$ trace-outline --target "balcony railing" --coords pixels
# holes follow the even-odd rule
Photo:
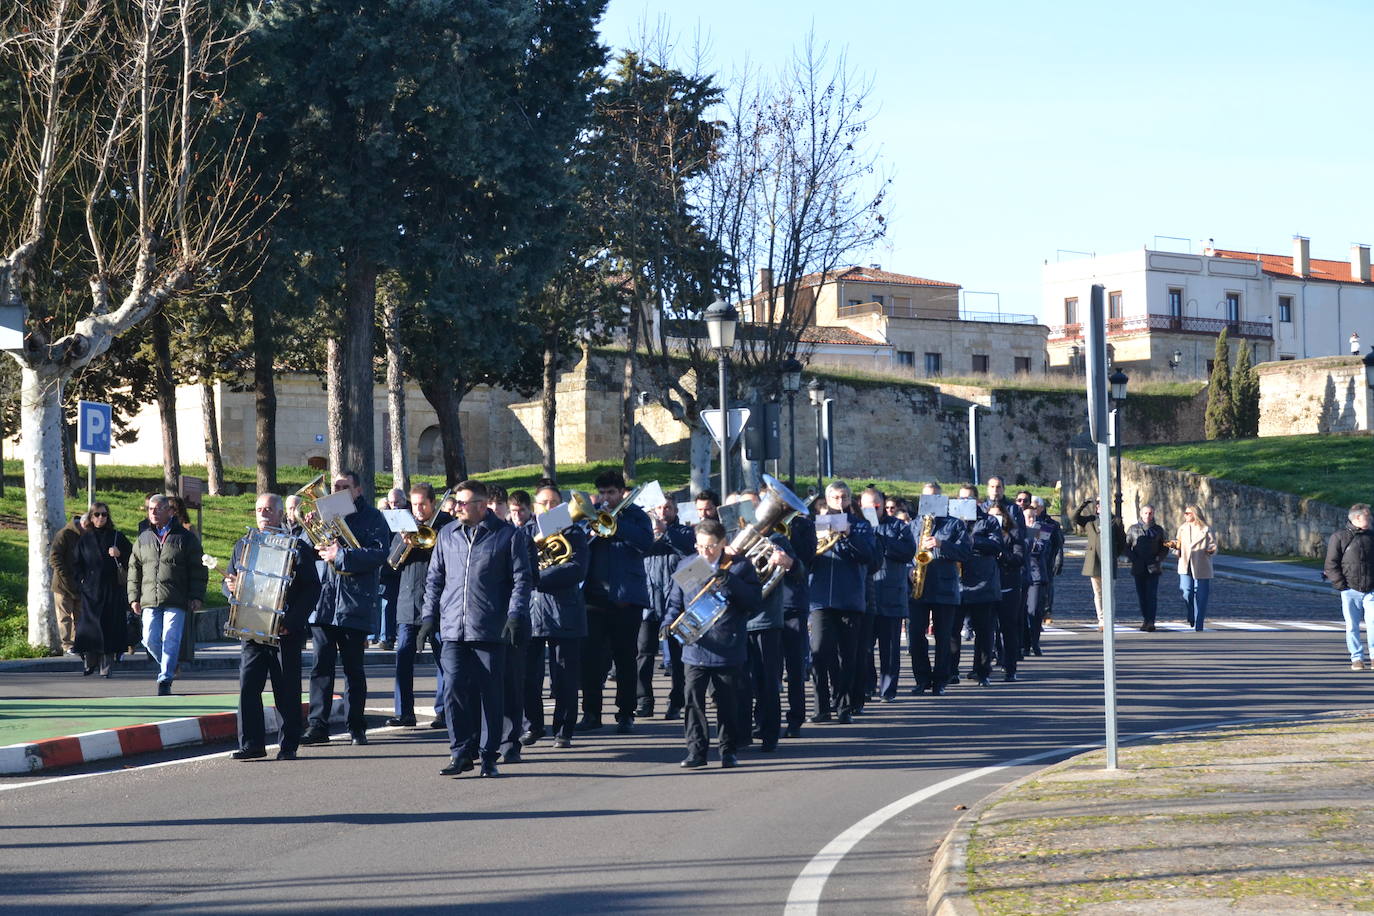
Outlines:
[[[912,305],[896,305],[889,303],[868,302],[857,304],[845,304],[838,306],[837,313],[838,318],[853,318],[873,314],[879,314],[894,318],[974,321],[1025,324],[1038,324],[1036,316],[1027,314],[988,312],[965,312],[955,315],[936,310],[921,310]]]
[[[1268,322],[1239,321],[1191,316],[1149,315],[1107,319],[1106,325],[1108,336],[1116,336],[1143,331],[1167,331],[1177,333],[1217,336],[1224,328],[1230,336],[1255,339],[1273,339],[1273,325]],[[1049,336],[1050,340],[1079,339],[1083,337],[1081,322],[1051,327]]]

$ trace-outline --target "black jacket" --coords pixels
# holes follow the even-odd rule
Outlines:
[[[617,533],[611,538],[591,537],[590,542],[590,563],[584,586],[584,596],[589,606],[619,606],[650,607],[650,601],[643,557],[651,548],[654,540],[651,522],[643,509],[635,505],[628,505],[617,514]]]
[[[1343,529],[1330,536],[1324,570],[1325,576],[1337,590],[1353,590],[1366,593],[1374,592],[1374,530],[1356,528],[1349,524]]]
[[[1045,516],[1038,519],[1034,524],[1027,527],[1026,578],[1027,583],[1043,583],[1048,582],[1061,571],[1064,539],[1062,527],[1053,519]]]
[[[761,587],[752,564],[742,557],[736,557],[729,567],[723,590],[728,602],[726,613],[695,644],[683,645],[683,664],[701,667],[739,667],[745,664],[747,653],[746,621],[756,611],[761,600]],[[668,613],[673,620],[684,611],[686,598],[681,588],[675,583],[669,596]],[[690,562],[691,558],[686,556],[679,563]]]
[[[1126,554],[1130,561],[1132,576],[1161,575],[1161,562],[1170,552],[1164,545],[1166,535],[1161,526],[1154,524],[1147,527],[1138,522],[1126,531]]]
[[[109,525],[103,528],[90,527],[78,537],[74,546],[72,567],[80,597],[80,611],[75,620],[74,651],[119,654],[128,646],[126,616],[129,609],[124,586],[120,580],[121,572],[126,570],[132,551],[132,545],[126,536]],[[119,552],[119,558],[108,556],[111,546]]]
[[[748,619],[746,630],[751,632],[783,628],[785,617],[783,603],[783,587],[781,583],[765,598],[760,590],[760,600],[757,611]],[[794,569],[796,564],[794,549],[786,536],[780,533],[774,533],[769,537],[775,547],[794,560]],[[791,572],[790,569],[783,577],[783,583]],[[764,582],[760,579],[760,589]]]
[[[433,549],[417,548],[412,549],[395,572],[398,578],[398,586],[396,594],[396,624],[419,625],[422,614],[426,579]],[[455,520],[446,512],[438,512],[431,527],[438,533]],[[389,550],[395,550],[403,538],[400,532],[394,534]]]
[[[778,590],[782,593],[782,600],[785,619],[806,616],[810,611],[810,569],[813,565],[817,541],[814,524],[809,516],[799,516],[790,523],[788,539],[799,560],[785,577]]]
[[[317,606],[321,585],[318,571],[317,556],[312,544],[298,533],[295,548],[296,556],[291,583],[287,590],[282,625],[288,633],[302,636],[307,632],[309,618]],[[226,575],[236,574],[241,570],[240,559],[243,554],[247,534],[235,544]],[[221,591],[227,599],[232,597],[227,584],[221,582]]]
[[[379,619],[380,589],[380,571],[386,560],[392,534],[381,512],[361,498],[355,500],[355,511],[344,518],[360,545],[356,548],[341,546],[334,561],[324,564],[324,573],[318,604],[310,622],[316,625],[330,625],[371,632]]]
[[[968,531],[972,550],[972,557],[962,564],[960,602],[965,605],[1000,601],[1001,587],[998,557],[1007,546],[1008,539],[1001,529],[1000,519],[990,516],[980,516]]]
[[[668,596],[673,584],[671,577],[682,557],[695,554],[695,536],[692,527],[679,523],[674,523],[666,527],[663,534],[656,538],[643,559],[649,600],[647,619],[662,620],[665,614]]]
[[[563,532],[572,550],[571,558],[567,561],[541,570],[537,568],[537,558],[534,565],[536,579],[530,605],[531,635],[540,638],[572,639],[585,637],[588,633],[585,601],[582,592],[582,584],[587,571],[590,553],[587,534],[576,524]],[[532,539],[537,535],[537,525],[532,519],[525,531]]]

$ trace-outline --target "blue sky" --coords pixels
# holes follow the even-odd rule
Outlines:
[[[1374,33],[1374,2],[1204,3],[1161,1],[1152,4],[984,2],[980,4],[747,0],[611,0],[601,28],[604,42],[620,49],[642,32],[644,23],[663,23],[685,48],[700,34],[710,45],[712,70],[726,77],[746,61],[769,71],[783,64],[811,29],[871,82],[876,111],[869,137],[893,179],[891,235],[884,246],[856,261],[999,293],[1003,312],[1039,313],[1040,266],[1061,248],[1111,253],[1147,246],[1184,250],[1188,243],[1153,238],[1181,235],[1198,251],[1202,240],[1214,237],[1219,247],[1289,253],[1293,233],[1311,236],[1313,257],[1346,259],[1351,242],[1374,242],[1374,210],[1371,206],[1370,36]],[[971,297],[969,308],[992,310],[992,298]]]

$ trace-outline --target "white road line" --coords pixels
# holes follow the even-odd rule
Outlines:
[[[1212,625],[1219,628],[1233,629],[1251,631],[1275,631],[1281,628],[1276,627],[1244,622],[1232,622],[1214,621]]]
[[[1344,631],[1344,627],[1340,625],[1330,624],[1311,623],[1298,621],[1279,621],[1277,622],[1285,626],[1303,630],[1329,632],[1340,632]]]
[[[1156,623],[1157,629],[1172,631],[1189,631],[1194,630],[1192,626],[1185,623]]]

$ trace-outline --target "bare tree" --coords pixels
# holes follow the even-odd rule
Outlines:
[[[11,140],[0,155],[0,306],[24,321],[23,347],[11,353],[21,368],[21,410],[29,539],[28,576],[29,641],[55,648],[58,643],[46,548],[65,518],[62,488],[62,392],[72,373],[107,351],[113,342],[179,295],[198,285],[257,220],[254,181],[244,166],[242,142],[211,148],[225,129],[220,87],[241,33],[227,32],[204,0],[133,0],[114,4],[93,0],[11,0],[0,19],[0,82],[16,93],[18,114]]]

